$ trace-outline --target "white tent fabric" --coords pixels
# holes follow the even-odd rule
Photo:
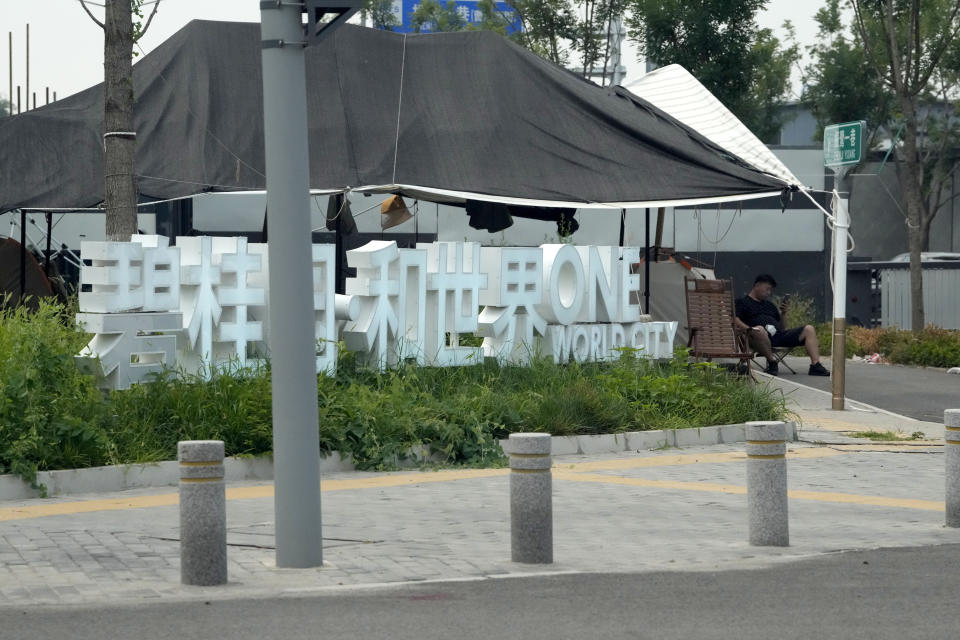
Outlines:
[[[388,185],[369,185],[350,188],[351,192],[372,193],[401,193],[412,198],[447,203],[462,203],[468,200],[476,200],[513,205],[537,207],[556,207],[578,209],[619,209],[694,206],[727,202],[740,202],[748,200],[781,196],[781,190],[744,194],[735,194],[723,196],[662,200],[593,202],[532,199],[453,190],[405,184],[392,184]]]
[[[680,65],[674,64],[660,68],[624,85],[625,89],[649,102],[751,165],[798,187],[802,187],[800,180],[732,113],[690,73]]]

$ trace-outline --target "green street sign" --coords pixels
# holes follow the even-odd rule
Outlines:
[[[865,121],[829,125],[824,128],[823,142],[824,166],[833,167],[858,164],[861,160],[863,143],[863,133]]]

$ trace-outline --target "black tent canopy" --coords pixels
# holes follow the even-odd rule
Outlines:
[[[750,166],[660,110],[624,90],[593,85],[491,32],[406,35],[346,25],[321,44],[307,49],[307,71],[311,188],[326,191],[394,192],[439,201],[483,200],[524,205],[570,207],[641,207],[744,199],[773,195],[792,185]],[[259,24],[193,21],[134,65],[137,170],[141,195],[153,199],[179,198],[210,191],[263,190],[265,183]],[[52,104],[0,121],[0,212],[21,208],[94,207],[102,201],[103,87],[98,85]]]

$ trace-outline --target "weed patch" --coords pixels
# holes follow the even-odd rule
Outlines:
[[[863,431],[850,434],[852,437],[868,439],[878,441],[890,441],[919,440],[924,437],[923,432],[914,432],[909,436],[903,436],[899,433],[888,431]]]

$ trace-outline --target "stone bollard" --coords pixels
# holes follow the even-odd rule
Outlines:
[[[749,544],[759,546],[789,546],[787,490],[786,447],[786,426],[784,422],[746,422],[747,482],[749,520]]]
[[[550,434],[534,433],[514,433],[509,436],[508,444],[510,459],[511,557],[514,562],[533,564],[548,564],[553,562],[552,507],[551,440]]]
[[[946,527],[960,527],[960,409],[948,409],[944,411],[945,439],[945,497]]]
[[[180,462],[180,478],[179,491],[181,546],[181,583],[189,585],[207,586],[225,584],[227,580],[226,527],[224,472],[224,442],[209,440],[205,441],[178,441],[178,458]]]

